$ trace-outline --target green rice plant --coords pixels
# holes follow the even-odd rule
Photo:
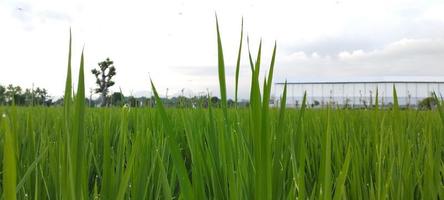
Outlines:
[[[191,183],[189,179],[187,170],[183,159],[180,152],[180,148],[176,141],[176,136],[173,131],[172,127],[169,123],[169,120],[165,109],[162,102],[152,81],[151,82],[152,89],[156,99],[157,109],[158,107],[159,114],[164,124],[167,133],[169,138],[168,145],[167,145],[172,157],[174,165],[177,171],[176,172],[179,179],[180,189],[181,187],[181,193],[183,193],[185,199],[194,199],[194,195]]]
[[[3,191],[5,199],[9,199],[16,200],[16,182],[17,178],[16,165],[16,154],[15,139],[13,136],[14,133],[11,131],[9,119],[7,115],[3,114],[2,124],[2,129],[4,134],[3,151],[3,168],[2,172],[3,176]]]
[[[250,118],[250,122],[252,126],[250,136],[253,137],[253,149],[255,177],[255,198],[260,199],[272,199],[272,163],[271,140],[271,134],[268,123],[269,103],[275,59],[276,49],[276,45],[275,45],[270,66],[270,70],[268,74],[268,79],[264,79],[263,96],[262,98],[260,94],[259,78],[261,55],[261,43],[254,68],[252,65],[252,81],[250,97],[250,101],[251,105],[250,109],[251,113]],[[226,94],[224,62],[223,53],[218,22],[216,17],[216,25],[218,42],[219,78],[222,103],[222,108],[225,114],[226,121],[228,121],[226,105]],[[239,48],[239,55],[241,50],[241,45]],[[251,54],[249,52],[251,64]],[[236,70],[238,72],[238,65]],[[242,36],[243,31],[241,31]]]
[[[239,75],[240,66],[241,56],[242,47],[243,37],[243,20],[242,18],[241,29],[240,42],[239,47],[237,60],[236,64],[235,79],[235,104],[237,107],[238,101],[238,93]]]

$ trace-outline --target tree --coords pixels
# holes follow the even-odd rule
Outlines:
[[[30,105],[34,105],[34,101],[35,101],[33,92],[30,90],[32,89],[26,88],[24,94],[23,92],[23,96],[25,100],[25,104],[29,106]]]
[[[428,97],[420,101],[418,105],[419,109],[424,110],[430,110],[437,106],[438,104],[437,100],[433,97]]]
[[[319,106],[320,104],[320,102],[316,100],[314,100],[313,104],[312,102],[312,107]]]
[[[94,74],[96,78],[96,84],[99,86],[95,89],[95,93],[100,93],[101,97],[101,105],[102,107],[106,105],[106,95],[107,97],[109,87],[113,86],[115,83],[111,80],[114,75],[116,75],[116,70],[113,64],[113,61],[108,58],[105,59],[107,60],[98,63],[99,67],[99,70],[95,69],[91,70],[92,74]]]
[[[227,103],[228,107],[234,107],[235,105],[235,101],[231,100],[233,99],[228,99]]]
[[[112,105],[115,106],[121,106],[125,103],[125,99],[124,95],[120,92],[115,92],[111,95],[110,99],[112,100],[110,100]]]
[[[9,84],[7,88],[7,90],[5,94],[7,98],[8,103],[12,104],[13,101],[16,105],[23,105],[25,100],[24,96],[22,94],[22,90],[20,86],[14,86],[11,84]]]
[[[137,99],[133,96],[129,96],[128,99],[128,103],[130,107],[134,107],[138,106],[138,104]]]
[[[214,96],[210,98],[210,103],[211,101],[212,106],[217,107],[219,107],[220,103],[220,99],[218,97]]]
[[[38,87],[37,88],[34,92],[34,100],[36,104],[41,105],[46,103],[47,101],[48,96],[47,93],[46,89],[42,89]]]
[[[64,98],[62,97],[58,99],[54,102],[53,101],[53,105],[59,106],[63,106],[64,102]]]
[[[3,105],[5,102],[5,96],[6,88],[0,85],[0,105]]]

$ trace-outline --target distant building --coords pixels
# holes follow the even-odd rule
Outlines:
[[[431,96],[433,91],[439,96],[444,95],[444,77],[382,77],[378,78],[364,78],[353,80],[327,80],[315,81],[311,80],[299,81],[291,81],[287,82],[287,107],[298,107],[301,105],[304,92],[307,92],[307,104],[312,107],[322,107],[327,105],[357,107],[370,107],[375,104],[376,92],[378,90],[378,100],[380,105],[389,106],[393,104],[393,86],[395,86],[398,98],[398,102],[401,107],[417,107],[418,103],[423,99]],[[274,86],[275,101],[273,103],[277,106],[284,87],[284,82],[277,82]]]

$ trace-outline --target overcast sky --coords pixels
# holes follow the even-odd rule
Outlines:
[[[117,71],[113,91],[118,91],[120,87],[125,94],[149,94],[149,73],[163,95],[169,87],[169,95],[178,95],[183,88],[187,95],[194,95],[209,90],[214,95],[218,95],[216,34],[215,29],[215,11],[219,17],[226,67],[228,92],[230,97],[234,96],[234,69],[240,33],[241,18],[244,17],[244,31],[249,37],[254,57],[261,37],[263,40],[263,66],[264,72],[268,67],[274,41],[278,43],[275,81],[306,79],[349,78],[383,76],[444,76],[444,1],[390,0],[359,1],[355,0],[253,1],[226,0],[222,1],[196,0],[145,1],[41,0],[17,1],[3,0],[0,4],[0,85],[15,84],[30,88],[33,84],[48,89],[51,95],[60,97],[63,93],[66,70],[69,30],[71,26],[73,37],[73,71],[76,80],[81,49],[85,46],[85,61],[86,89],[94,88],[95,79],[89,71],[108,56],[114,61]],[[240,81],[240,95],[244,98],[248,97],[250,72],[244,42]]]

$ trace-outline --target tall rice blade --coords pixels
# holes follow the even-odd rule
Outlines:
[[[255,65],[252,72],[252,79],[250,96],[250,100],[253,107],[253,111],[255,111],[260,112],[261,96],[260,92],[259,75],[260,70],[261,54],[262,41],[260,41],[258,52],[256,60]],[[260,121],[259,119],[258,123]]]
[[[223,138],[220,143],[220,151],[222,160],[225,164],[225,170],[227,173],[230,189],[230,194],[234,194],[235,187],[234,189],[235,183],[234,179],[235,177],[233,171],[234,171],[233,166],[232,156],[229,137],[231,137],[229,133],[230,125],[228,120],[227,99],[226,93],[225,70],[223,52],[217,16],[216,17],[217,40],[218,46],[218,64],[219,80],[221,99],[221,103],[224,116],[224,121]]]
[[[251,54],[249,41],[249,37],[247,35],[247,45],[249,58],[249,62],[252,74],[253,72],[254,74],[254,66]]]
[[[78,83],[77,91],[75,101],[75,105],[73,125],[73,135],[76,139],[74,140],[75,144],[73,146],[73,156],[76,156],[75,162],[71,164],[76,164],[75,167],[74,174],[76,179],[77,193],[77,197],[80,198],[87,196],[87,184],[83,183],[86,181],[86,172],[87,168],[84,168],[84,164],[87,159],[85,148],[85,144],[87,144],[84,130],[85,126],[85,118],[84,120],[85,112],[85,93],[84,70],[84,54],[82,49],[80,64]]]
[[[219,83],[220,87],[221,103],[224,114],[225,120],[228,120],[227,105],[226,87],[225,74],[225,69],[224,60],[223,51],[220,34],[217,16],[216,17],[216,24],[217,34],[218,54],[218,65]]]
[[[255,75],[259,81],[260,66],[262,65],[260,65],[261,63],[261,50],[262,44],[262,40],[261,38],[259,45],[259,47],[256,60],[254,68]]]
[[[266,186],[267,186],[266,180],[267,176],[266,171],[265,155],[263,153],[265,147],[263,145],[263,141],[266,138],[262,138],[263,133],[261,122],[262,114],[260,89],[259,82],[259,70],[261,55],[261,45],[260,43],[254,70],[252,74],[252,80],[250,98],[250,118],[251,130],[250,134],[253,139],[253,149],[255,172],[255,199],[264,199],[268,198]]]
[[[1,120],[2,124],[2,127],[4,135],[3,154],[3,168],[2,172],[3,178],[2,182],[3,194],[6,199],[16,200],[16,181],[17,177],[16,158],[15,143],[13,134],[10,127],[10,122],[8,116],[3,114],[3,119]]]
[[[242,19],[241,28],[240,45],[239,43],[238,56],[236,66],[235,83],[235,105],[237,108],[238,100],[238,86],[239,74],[240,66],[241,54],[243,38],[243,17]]]
[[[60,160],[62,167],[62,173],[68,180],[66,184],[63,184],[60,182],[62,190],[64,190],[63,194],[67,196],[72,199],[76,199],[75,194],[75,180],[74,169],[74,165],[73,161],[74,157],[72,153],[72,138],[71,140],[72,134],[71,110],[72,98],[72,82],[71,65],[72,43],[72,35],[70,30],[69,46],[68,59],[68,64],[66,81],[65,85],[64,104],[64,131],[65,135],[61,138],[65,137],[63,148],[65,154],[62,158],[65,160]]]
[[[274,47],[268,75],[268,79],[266,79],[266,84],[264,85],[263,98],[263,113],[266,114],[268,113],[270,96],[272,83],[273,77],[274,68],[276,51],[276,41]],[[267,122],[268,116],[269,115],[265,115],[262,119],[263,125],[264,125],[268,124],[263,122]],[[263,127],[263,129],[265,128],[267,127]]]
[[[72,40],[71,29],[70,31],[69,45],[68,60],[68,65],[66,81],[65,88],[64,103],[65,119],[69,119],[69,111],[71,100],[72,81],[71,74],[71,56]],[[65,126],[69,127],[67,123],[69,123],[69,121],[67,120],[65,120]]]
[[[235,141],[233,140],[233,136],[231,126],[228,119],[228,113],[226,99],[227,101],[226,93],[225,78],[225,74],[220,73],[224,71],[222,47],[220,33],[217,18],[216,16],[217,33],[218,37],[218,45],[219,59],[219,72],[222,102],[222,107],[224,115],[224,128],[223,133],[223,138],[219,138],[220,142],[219,151],[220,151],[221,161],[225,163],[225,167],[223,169],[227,175],[228,187],[227,195],[232,199],[238,198],[235,196],[240,194],[236,193],[239,188],[239,182],[235,179],[240,175],[236,174],[234,166],[236,157],[233,157],[234,145]],[[243,36],[243,19],[242,21],[241,36],[240,40],[238,56],[236,70],[236,89],[235,96],[236,100],[235,104],[237,108],[238,83],[240,64],[240,59],[242,46]]]
[[[184,199],[195,199],[193,192],[192,187],[184,161],[181,154],[179,145],[176,140],[176,136],[174,133],[171,125],[162,102],[151,79],[151,84],[152,88],[155,98],[156,102],[156,106],[159,114],[163,122],[165,130],[169,138],[167,147],[171,154],[173,165],[176,171],[178,179],[179,179],[180,189],[183,195],[184,195]]]
[[[264,158],[263,164],[265,165],[265,174],[266,179],[264,183],[265,185],[267,195],[267,199],[272,199],[272,161],[271,142],[272,140],[271,133],[269,130],[269,104],[272,80],[274,68],[276,49],[276,42],[275,44],[271,62],[268,77],[264,82],[263,96],[262,115],[262,121],[261,125],[262,125],[261,145],[262,153],[261,153]]]

